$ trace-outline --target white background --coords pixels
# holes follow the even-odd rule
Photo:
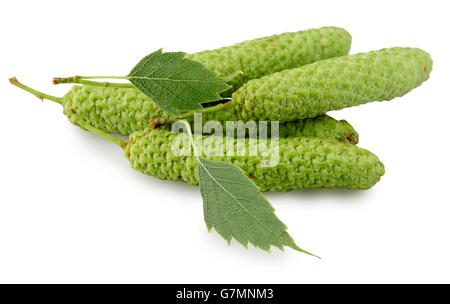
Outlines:
[[[448,130],[450,52],[448,34],[450,26],[446,1],[194,1],[0,1],[0,87],[1,96],[0,127],[2,131],[0,155],[0,282],[126,283],[220,283],[316,283],[348,282],[361,283],[450,282],[450,222]],[[289,232],[300,246],[321,256],[322,261],[286,248],[284,253],[276,249],[270,254],[251,247],[247,250],[233,241],[230,247],[216,232],[207,233],[202,214],[202,202],[198,188],[183,184],[159,180],[134,171],[118,147],[69,123],[60,106],[49,101],[42,102],[8,83],[8,77],[17,76],[22,82],[49,93],[62,96],[70,86],[51,86],[51,77],[78,74],[125,75],[141,57],[161,47],[168,51],[192,52],[220,47],[244,40],[284,32],[319,27],[325,25],[344,26],[353,36],[352,53],[396,46],[419,47],[431,53],[435,65],[430,80],[404,97],[390,102],[373,103],[331,113],[335,118],[346,119],[360,132],[360,146],[375,152],[385,164],[386,174],[376,186],[366,191],[317,190],[267,194],[278,215],[289,227]]]

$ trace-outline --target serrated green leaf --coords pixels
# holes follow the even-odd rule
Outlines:
[[[214,72],[209,70],[200,63],[186,58],[184,52],[169,52],[163,53],[161,49],[145,57],[135,66],[127,77],[134,86],[148,96],[164,110],[173,115],[178,115],[184,112],[198,110],[202,109],[201,103],[216,101],[221,99],[220,93],[230,88],[230,86]]]
[[[208,160],[197,156],[200,188],[204,204],[204,217],[208,230],[214,229],[229,242],[234,238],[240,243],[247,248],[248,243],[269,252],[272,245],[282,250],[284,245],[305,253],[312,254],[298,247],[287,232],[287,228],[277,217],[274,213],[274,209],[261,193],[259,189],[249,178],[245,176],[240,168],[231,164]]]

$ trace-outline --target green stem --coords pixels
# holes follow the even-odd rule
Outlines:
[[[178,116],[174,116],[158,117],[151,120],[151,126],[155,128],[161,125],[169,123],[173,123],[181,119],[184,119],[192,117],[196,114],[199,113],[203,114],[205,113],[209,113],[219,111],[223,109],[231,103],[229,101],[224,103],[220,103],[214,106],[208,107],[200,111],[195,111],[186,113]]]
[[[85,85],[98,86],[105,87],[126,88],[136,88],[130,83],[120,83],[102,82],[85,80],[77,77],[80,77],[78,76],[73,76],[75,77],[59,78],[53,78],[53,84],[70,83],[76,83]]]
[[[79,79],[126,79],[126,80],[130,78],[127,76],[84,76],[76,75],[78,76],[73,76]]]
[[[107,87],[126,88],[134,88],[133,84],[127,83],[116,83],[106,82],[90,81],[85,79],[129,79],[128,76],[81,76],[77,75],[77,76],[62,78],[59,77],[53,78],[53,84],[68,83],[77,83],[87,85]]]
[[[10,83],[34,95],[40,99],[42,100],[45,99],[53,101],[57,103],[62,104],[62,98],[46,94],[33,89],[19,82],[16,77],[13,77],[9,79]]]
[[[128,143],[124,141],[116,138],[101,130],[94,127],[82,120],[75,117],[76,119],[76,123],[80,125],[82,127],[95,134],[100,136],[109,141],[121,147],[125,147]]]
[[[217,104],[217,105],[205,108],[199,112],[191,112],[184,114],[187,117],[191,117],[195,115],[197,113],[207,113],[216,112],[222,110],[230,104],[231,100],[229,101],[225,101],[227,102]],[[189,115],[189,116],[186,115],[190,114]],[[183,118],[185,118],[184,115]]]
[[[239,70],[240,71],[237,71],[228,76],[224,77],[221,78],[228,83],[235,78],[241,75],[244,75],[244,72]]]
[[[187,133],[189,137],[190,143],[192,147],[194,152],[194,156],[197,158],[198,158],[198,154],[195,143],[193,137],[191,128],[189,122],[188,122],[185,120],[178,120],[181,122],[185,125],[187,132]]]

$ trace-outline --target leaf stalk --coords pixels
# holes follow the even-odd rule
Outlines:
[[[53,84],[59,84],[66,83],[64,84],[70,83],[74,83],[86,85],[106,87],[125,88],[135,88],[133,84],[129,83],[120,83],[104,82],[85,80],[88,79],[105,79],[109,78],[116,79],[127,79],[126,76],[115,77],[111,77],[101,76],[100,77],[94,76],[71,76],[73,77],[68,77],[64,78],[58,77],[53,78]]]
[[[174,123],[179,120],[188,118],[192,117],[196,114],[201,113],[201,114],[210,113],[222,110],[229,105],[231,101],[227,101],[227,102],[218,104],[210,107],[204,108],[203,110],[199,111],[194,111],[190,112],[177,116],[167,116],[163,117],[163,116],[155,118],[150,121],[150,125],[152,128],[156,128],[164,124],[170,123]]]

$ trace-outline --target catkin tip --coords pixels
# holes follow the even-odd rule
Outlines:
[[[352,143],[357,144],[358,142],[358,140],[351,132],[346,138],[348,142],[354,144]]]

